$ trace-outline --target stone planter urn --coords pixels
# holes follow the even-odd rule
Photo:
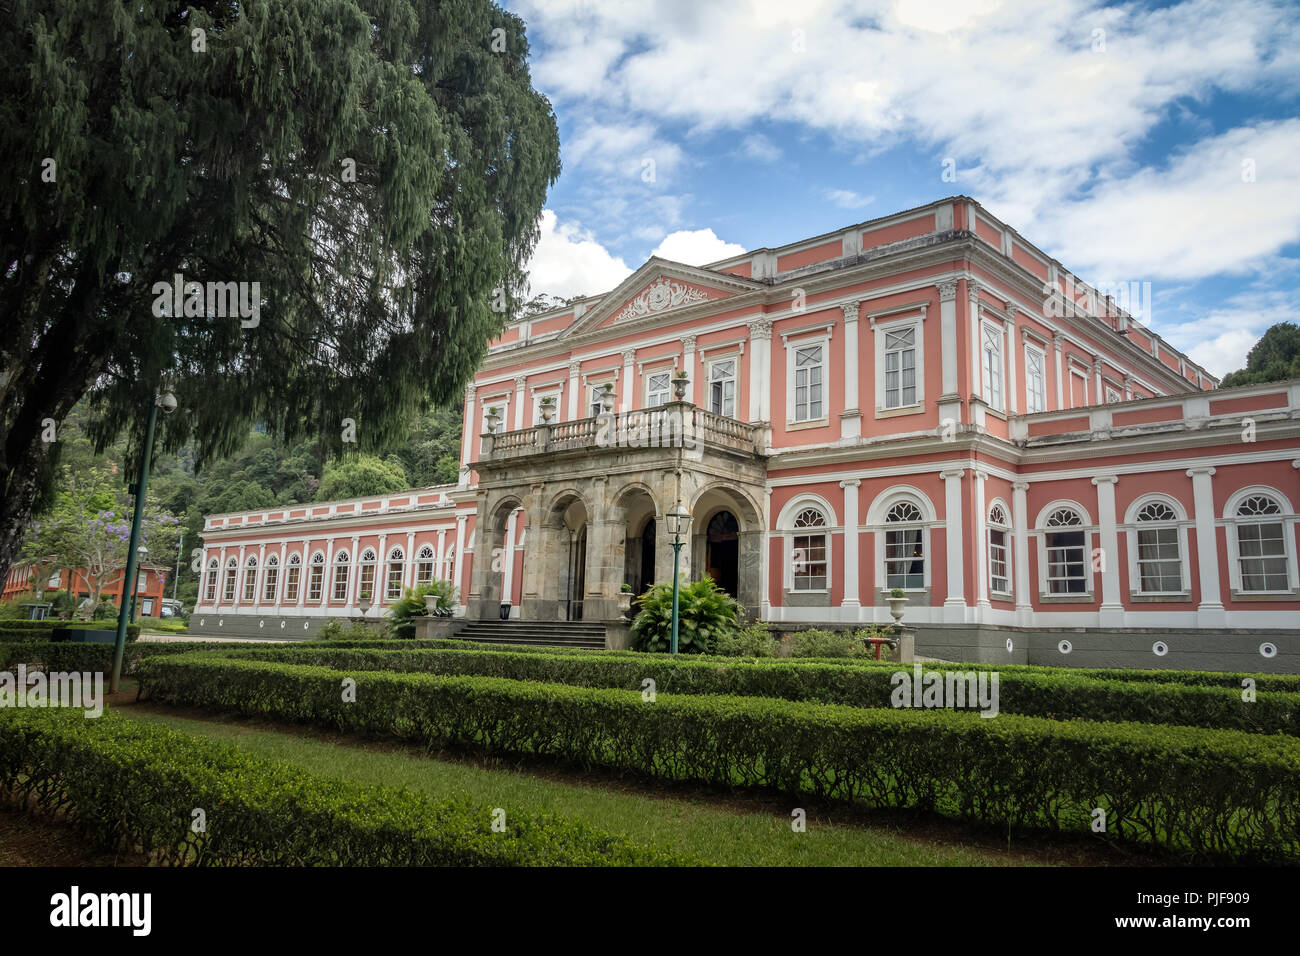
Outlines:
[[[502,417],[500,413],[500,408],[496,407],[490,407],[486,419],[488,432],[494,434],[502,421]]]
[[[542,400],[539,407],[542,422],[549,425],[554,418],[556,409],[553,397]]]
[[[687,376],[682,375],[673,377],[673,386],[675,398],[679,401],[685,400],[690,380]]]
[[[359,598],[358,605],[364,617],[373,605],[368,593],[362,593]]]
[[[617,596],[617,604],[620,615],[625,616],[630,612],[632,602],[634,595],[630,592],[620,592]]]
[[[605,383],[599,396],[599,399],[602,411],[607,414],[613,411],[615,400],[613,383]]]
[[[900,622],[903,616],[905,608],[909,602],[907,595],[897,596],[892,594],[887,598],[891,615],[896,622]]]

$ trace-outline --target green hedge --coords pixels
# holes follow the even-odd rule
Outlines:
[[[496,677],[576,686],[641,690],[645,679],[653,679],[657,692],[765,697],[863,707],[891,707],[892,675],[900,669],[912,676],[912,666],[846,668],[825,664],[794,666],[784,661],[731,661],[725,667],[693,657],[674,660],[660,657],[586,656],[447,650],[379,650],[292,647],[230,651],[229,657],[351,670],[409,672]],[[998,697],[1000,712],[1059,719],[1155,723],[1300,735],[1300,694],[1259,692],[1253,702],[1243,702],[1241,692],[1227,688],[1131,683],[1082,677],[1067,672],[999,674]],[[970,668],[930,666],[924,670],[949,673],[979,673]]]
[[[48,640],[50,632],[56,627],[68,627],[74,629],[83,629],[90,628],[116,631],[116,622],[110,621],[91,624],[67,622],[0,622],[0,643],[19,641],[28,641],[41,638]],[[140,632],[139,625],[132,624],[127,626],[127,640],[133,642],[137,640]],[[26,624],[39,625],[34,627],[15,627],[14,624]],[[95,624],[102,625],[96,628]]]
[[[998,825],[1089,832],[1093,807],[1108,810],[1107,833],[1116,838],[1152,842],[1170,849],[1243,859],[1300,861],[1300,740],[1201,728],[1053,720],[1009,715],[990,720],[965,712],[852,708],[759,698],[659,694],[652,704],[633,691],[574,687],[489,678],[351,671],[190,655],[148,658],[140,666],[141,683],[152,699],[308,723],[352,733],[392,735],[434,747],[459,746],[495,754],[528,754],[673,780],[774,789],[783,792],[925,810]],[[342,700],[347,679],[355,680],[356,702]]]
[[[254,757],[231,746],[109,714],[92,721],[64,710],[7,710],[0,714],[0,784],[25,804],[68,816],[104,848],[137,850],[164,864],[295,866],[669,865],[698,861],[645,847],[574,820],[507,807],[503,832],[491,831],[493,807],[439,800],[403,789],[359,786],[310,774],[285,763]],[[194,808],[205,810],[205,833],[195,834],[192,828]]]
[[[0,670],[10,670],[20,663],[50,671],[107,672],[111,670],[114,645],[80,642],[58,642],[30,639],[22,642],[0,643]],[[223,651],[258,647],[261,642],[169,642],[128,644],[124,649],[122,674],[133,675],[140,660],[152,656],[219,650]]]

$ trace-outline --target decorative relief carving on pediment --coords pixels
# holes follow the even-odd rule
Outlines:
[[[661,276],[653,282],[615,316],[615,322],[644,316],[707,300],[707,294],[702,290]]]

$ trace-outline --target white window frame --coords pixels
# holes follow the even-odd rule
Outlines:
[[[787,425],[804,426],[829,423],[829,405],[830,336],[825,334],[785,340],[787,373],[786,378],[786,417]],[[799,351],[812,347],[821,347],[821,357],[820,366],[821,372],[821,397],[822,415],[816,418],[798,419],[796,415],[796,356]]]
[[[341,549],[333,557],[329,589],[329,602],[342,604],[347,601],[351,583],[351,565],[350,555],[347,549]],[[339,570],[343,571],[342,581],[339,580]],[[338,594],[341,589],[342,595]]]
[[[359,602],[363,589],[368,593],[371,604],[377,604],[379,595],[376,588],[379,564],[377,551],[368,547],[362,551],[361,559],[357,562],[358,572],[356,598]],[[365,580],[368,569],[370,580],[368,587]]]
[[[1295,543],[1297,517],[1292,502],[1278,490],[1269,486],[1253,485],[1235,492],[1225,504],[1222,523],[1227,527],[1228,561],[1231,590],[1234,598],[1244,597],[1248,600],[1269,595],[1288,597],[1300,590],[1300,582]],[[1241,561],[1238,531],[1240,525],[1246,523],[1260,523],[1253,521],[1240,521],[1236,513],[1239,506],[1245,499],[1260,495],[1267,496],[1276,501],[1281,511],[1278,517],[1283,529],[1283,543],[1287,566],[1287,577],[1289,588],[1285,590],[1244,590],[1241,572]]]
[[[222,602],[229,604],[234,602],[238,593],[239,575],[238,559],[232,555],[227,561],[225,578],[222,588]]]
[[[306,601],[319,604],[324,603],[331,583],[330,576],[323,552],[317,551],[312,555],[308,565]],[[316,579],[316,572],[319,568],[319,580]],[[316,592],[313,597],[313,587]]]
[[[1127,559],[1130,596],[1136,598],[1155,597],[1181,598],[1191,597],[1191,574],[1188,529],[1192,524],[1182,503],[1170,495],[1161,493],[1148,493],[1140,496],[1131,503],[1125,513],[1124,525],[1120,530],[1128,536]],[[1140,558],[1139,531],[1165,529],[1171,527],[1176,529],[1177,535],[1180,587],[1179,591],[1146,591],[1142,589]],[[1139,520],[1138,515],[1151,503],[1160,503],[1169,507],[1176,515],[1173,520],[1156,522]]]
[[[1069,376],[1067,383],[1066,397],[1069,402],[1069,408],[1076,408],[1089,407],[1091,403],[1089,396],[1089,374],[1071,363],[1068,370]],[[1073,382],[1076,377],[1083,382],[1083,404],[1077,406],[1074,402]]]
[[[843,530],[838,527],[835,512],[829,501],[819,495],[803,494],[791,499],[781,510],[777,523],[782,548],[783,570],[783,587],[786,592],[802,594],[830,593],[834,579],[833,544],[833,534]],[[817,589],[811,588],[795,588],[794,559],[794,538],[808,536],[814,534],[825,534],[825,566],[826,587]],[[820,513],[826,523],[819,528],[796,528],[794,522],[801,513],[811,509]]]
[[[706,409],[712,413],[735,419],[739,395],[739,379],[740,363],[738,353],[709,359],[705,363],[706,371],[705,394],[704,399]],[[713,405],[714,367],[728,362],[732,367],[731,375],[715,381],[724,386],[720,410],[715,411]],[[726,412],[725,382],[732,385],[731,412]]]
[[[1037,541],[1038,568],[1037,573],[1040,600],[1046,602],[1075,600],[1084,603],[1094,600],[1096,574],[1092,567],[1092,555],[1096,548],[1095,542],[1097,530],[1087,509],[1077,502],[1069,499],[1058,499],[1045,506],[1039,513],[1032,533]],[[1084,534],[1083,553],[1085,570],[1084,579],[1085,589],[1080,592],[1050,593],[1048,578],[1048,556],[1047,535],[1057,533],[1055,528],[1046,527],[1046,521],[1053,513],[1062,508],[1073,510],[1080,518],[1080,524],[1075,526],[1065,526]]]
[[[263,574],[261,603],[268,604],[276,604],[279,592],[279,563],[277,555],[271,555],[267,557]]]
[[[672,383],[674,368],[670,367],[644,372],[644,409],[655,408],[672,401]],[[652,380],[663,377],[664,384],[662,389],[652,389]],[[662,394],[662,401],[654,401],[653,397]]]
[[[220,563],[218,558],[213,557],[208,565],[208,577],[205,583],[205,603],[211,604],[215,605],[218,592],[220,573]]]
[[[924,357],[924,314],[870,320],[874,334],[875,376],[875,402],[877,415],[884,413],[895,414],[910,409],[921,409],[924,405],[925,362]],[[887,334],[904,332],[913,331],[913,343],[915,378],[915,401],[894,406],[887,406],[886,376],[886,350]]]
[[[288,556],[286,564],[284,592],[284,604],[296,604],[301,593],[302,581],[302,554],[295,552]]]
[[[872,533],[874,544],[874,580],[877,591],[886,595],[891,589],[887,584],[885,539],[887,531],[908,526],[885,522],[890,509],[901,501],[906,500],[918,506],[921,512],[923,571],[923,589],[905,588],[907,592],[920,593],[931,590],[934,563],[937,558],[933,540],[933,528],[944,525],[939,520],[933,503],[925,493],[915,486],[907,485],[895,485],[880,493],[872,502],[867,512],[867,522],[861,530]]]
[[[986,521],[986,550],[988,565],[988,582],[990,594],[1000,597],[1010,598],[1014,597],[1014,544],[1011,511],[1000,498],[995,498],[989,505]],[[1002,556],[1005,573],[1003,577],[1006,587],[1002,589],[996,588],[993,568],[993,532],[1003,533]],[[1004,520],[995,522],[993,515],[997,509],[1001,509]]]
[[[256,555],[249,554],[245,562],[243,580],[241,590],[241,603],[256,603],[258,578],[258,563]]]
[[[540,413],[542,400],[547,397],[555,399],[552,423],[558,423],[561,419],[561,391],[558,386],[554,388],[547,388],[534,392],[533,396],[532,417],[531,421],[534,426],[542,424],[542,417]]]
[[[425,543],[417,550],[415,586],[432,583],[435,579],[436,573],[436,550],[430,543]],[[427,575],[424,573],[427,566]]]
[[[384,598],[386,602],[400,599],[403,593],[405,581],[405,551],[399,546],[391,548],[385,565],[385,579]],[[394,580],[396,584],[396,594],[393,593]],[[396,565],[396,578],[393,576]]]
[[[1026,413],[1030,414],[1047,411],[1047,356],[1046,351],[1027,343],[1024,347],[1026,403]],[[1041,391],[1036,391],[1032,389],[1031,363],[1030,359],[1031,355],[1037,358],[1040,364],[1040,373],[1038,377]]]
[[[981,397],[989,408],[999,411],[1005,411],[1007,404],[1007,361],[1005,343],[1006,336],[1004,327],[1000,324],[985,319],[980,322],[981,335],[980,350],[981,385]],[[996,368],[992,367],[986,342],[990,336],[996,344]],[[989,379],[996,376],[996,394]]]

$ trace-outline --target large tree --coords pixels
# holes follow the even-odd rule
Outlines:
[[[549,103],[531,87],[523,22],[484,0],[0,0],[0,178],[0,422],[0,577],[10,565],[29,515],[48,499],[60,449],[50,433],[84,395],[90,403],[89,433],[101,449],[125,431],[131,451],[124,466],[134,473],[145,416],[161,378],[170,378],[181,407],[160,423],[160,446],[174,450],[193,440],[197,463],[239,447],[251,422],[264,422],[283,439],[314,436],[323,452],[382,448],[416,412],[455,400],[518,298],[547,188],[559,173],[557,129]],[[197,283],[243,283],[247,315],[221,317],[210,286],[182,287],[181,310],[153,287],[178,275]]]
[[[1221,382],[1221,387],[1228,387],[1300,378],[1300,326],[1291,322],[1281,322],[1270,327],[1248,353],[1246,367],[1228,374]]]

